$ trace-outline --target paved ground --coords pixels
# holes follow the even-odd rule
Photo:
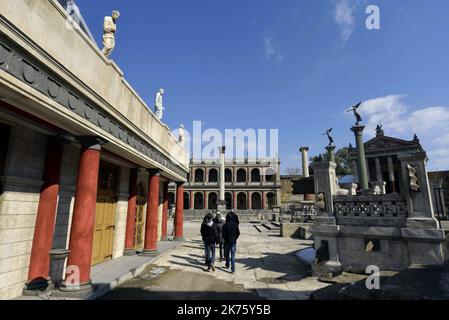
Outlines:
[[[161,256],[139,276],[119,286],[101,299],[280,299],[285,300],[308,299],[313,291],[326,287],[327,285],[310,276],[310,267],[299,260],[295,254],[299,250],[310,247],[311,241],[290,239],[268,234],[260,233],[250,224],[240,224],[241,236],[238,242],[236,258],[236,273],[232,274],[224,268],[224,262],[216,262],[216,272],[208,272],[204,264],[204,250],[199,232],[200,222],[185,222],[185,230],[186,242],[180,246]]]

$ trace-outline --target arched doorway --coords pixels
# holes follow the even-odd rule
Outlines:
[[[184,192],[183,197],[184,200],[182,201],[184,202],[183,205],[183,209],[187,210],[190,209],[191,209],[190,206],[190,197],[188,192]]]
[[[196,192],[194,196],[194,209],[197,210],[203,210],[204,208],[204,197],[202,192]]]
[[[247,198],[246,193],[242,192],[240,192],[237,196],[237,209],[240,210],[246,210],[247,208]]]
[[[231,193],[227,192],[225,194],[226,209],[228,210],[232,210],[233,206],[233,198]]]
[[[255,168],[251,170],[251,182],[260,182],[261,178],[260,180],[260,170],[256,168]]]
[[[270,192],[266,195],[267,202],[267,206],[265,206],[269,209],[272,209],[275,205],[276,207],[276,197],[274,193]]]
[[[217,209],[217,205],[218,199],[217,193],[213,192],[210,192],[208,196],[208,209],[214,210],[212,209]]]
[[[225,182],[232,182],[233,178],[232,180],[232,170],[230,169],[225,169]]]
[[[257,210],[261,210],[262,206],[261,196],[260,193],[256,192],[253,192],[251,198],[251,204],[252,208],[251,209]]]
[[[237,172],[237,182],[246,182],[247,178],[246,177],[246,170],[242,168],[240,168]]]
[[[195,175],[194,173],[195,177],[194,182],[204,182],[204,170],[199,168],[195,170]]]

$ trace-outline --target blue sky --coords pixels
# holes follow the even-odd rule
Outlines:
[[[125,77],[148,104],[152,106],[156,89],[165,88],[164,103],[165,107],[164,120],[173,130],[182,122],[190,132],[193,120],[201,120],[203,128],[279,129],[279,151],[283,169],[300,166],[299,146],[309,146],[311,155],[323,152],[328,140],[321,133],[330,127],[334,128],[334,140],[339,148],[355,142],[350,128],[354,123],[352,115],[343,111],[358,101],[365,101],[360,110],[366,124],[366,139],[370,138],[378,121],[383,122],[385,134],[411,140],[416,131],[429,157],[430,170],[449,169],[449,65],[449,2],[444,0],[409,1],[401,0],[245,0],[144,0],[76,0],[82,13],[98,43],[101,44],[103,17],[115,9],[121,11],[116,38],[116,47],[111,57],[125,73]],[[380,8],[381,30],[368,30],[365,26],[367,5],[376,5]]]

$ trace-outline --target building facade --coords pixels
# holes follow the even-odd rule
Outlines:
[[[280,161],[277,159],[244,160],[232,159],[225,161],[225,193],[226,209],[236,211],[240,213],[252,213],[266,211],[272,211],[274,207],[279,207],[281,203]],[[185,185],[183,197],[184,197],[184,212],[193,214],[195,213],[199,214],[207,211],[216,210],[219,199],[219,179],[220,165],[218,160],[191,160],[190,165],[189,180]],[[175,196],[174,191],[170,190],[169,195],[170,203],[174,202]]]
[[[93,289],[90,272],[93,265],[128,254],[156,255],[158,242],[167,236],[168,183],[176,182],[176,192],[181,195],[189,170],[188,154],[167,126],[157,118],[129,84],[116,64],[104,56],[96,45],[81,29],[67,26],[68,14],[57,0],[38,1],[4,0],[0,9],[0,191],[0,299],[15,298],[25,292],[39,289],[61,280],[60,290],[70,294],[70,290],[88,293]],[[182,195],[176,203],[175,239],[182,239],[183,201]],[[49,252],[53,249],[69,250],[66,264],[51,264]],[[72,288],[67,281],[71,269],[77,271],[77,289]]]

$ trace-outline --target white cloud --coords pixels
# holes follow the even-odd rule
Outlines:
[[[283,57],[279,49],[275,46],[274,41],[274,36],[270,35],[271,36],[265,36],[264,39],[264,46],[265,54],[266,58],[270,60],[272,59],[276,62],[278,63],[282,62],[283,58]]]
[[[378,123],[382,123],[386,135],[401,138],[407,140],[411,140],[416,132],[424,149],[427,151],[429,159],[429,168],[433,170],[445,170],[449,169],[449,107],[441,106],[434,106],[419,108],[414,110],[404,102],[405,95],[388,95],[390,96],[380,97],[363,102],[359,110],[366,125],[365,131],[367,138],[373,137],[375,132],[375,128]]]
[[[350,37],[354,30],[355,26],[354,11],[357,6],[357,0],[333,0],[334,4],[334,9],[333,14],[336,22],[340,29],[341,35],[343,42],[346,42]]]

